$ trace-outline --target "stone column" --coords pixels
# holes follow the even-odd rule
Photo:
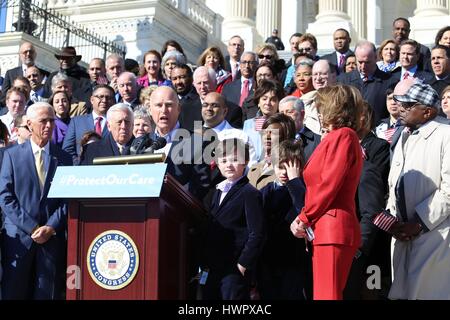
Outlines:
[[[417,0],[417,8],[414,12],[414,13],[416,17],[420,16],[422,17],[431,16],[435,16],[448,15],[447,1],[445,0]]]
[[[349,16],[351,17],[351,21],[356,32],[359,38],[353,40],[353,43],[360,39],[367,39],[367,0],[348,0],[348,7],[347,11]]]
[[[225,19],[223,23],[222,34],[222,41],[227,44],[230,38],[235,35],[240,35],[245,41],[245,51],[252,50],[258,41],[260,41],[255,26],[255,22],[251,18],[252,0],[228,0],[224,1],[225,9]]]
[[[319,12],[314,23],[309,24],[308,27],[307,32],[314,34],[317,38],[319,49],[319,56],[334,50],[333,39],[333,34],[336,29],[342,28],[348,30],[352,38],[358,38],[350,21],[350,16],[346,13],[345,8],[346,1],[342,0],[319,0]]]
[[[225,19],[224,23],[231,23],[229,22],[238,23],[236,22],[245,23],[253,23],[250,19],[250,0],[227,0],[226,2],[225,15]]]
[[[350,20],[349,16],[345,11],[345,5],[344,0],[319,0],[319,13],[316,18],[316,22],[333,21],[346,20]]]
[[[424,45],[432,46],[434,43],[434,38],[438,30],[443,26],[447,25],[450,20],[450,16],[446,0],[417,0],[417,7],[414,13],[414,17],[410,18],[411,28],[410,38],[414,39]]]
[[[281,17],[281,0],[257,0],[256,19],[256,28],[261,36],[264,40],[271,35],[274,28],[279,29],[279,35],[281,35],[280,25]]]

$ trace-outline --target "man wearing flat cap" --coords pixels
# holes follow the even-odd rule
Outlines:
[[[75,47],[70,46],[62,48],[62,49],[60,54],[55,54],[55,58],[59,60],[60,69],[57,71],[51,73],[47,80],[45,84],[45,96],[50,97],[52,93],[51,89],[51,85],[53,77],[58,73],[62,73],[68,76],[72,84],[72,88],[74,89],[73,96],[79,98],[77,90],[84,87],[90,83],[90,79],[88,74],[85,69],[81,67],[78,63],[82,57],[81,55],[77,55]]]
[[[388,231],[395,237],[393,244],[393,281],[389,295],[389,299],[409,299],[413,300],[432,299],[450,299],[450,249],[450,126],[445,124],[445,120],[437,116],[439,111],[439,96],[430,85],[416,82],[404,94],[394,95],[394,100],[400,105],[400,118],[406,128],[402,133],[394,151],[389,178],[389,195],[387,209],[397,220]]]

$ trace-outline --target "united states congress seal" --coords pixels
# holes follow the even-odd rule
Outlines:
[[[139,265],[139,254],[136,246],[132,239],[126,234],[120,231],[114,230],[110,230],[100,234],[92,241],[87,254],[87,266],[91,277],[97,285],[108,290],[118,290],[124,288],[132,282],[137,273]]]

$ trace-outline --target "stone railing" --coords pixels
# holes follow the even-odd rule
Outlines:
[[[219,39],[221,38],[221,31],[223,18],[207,7],[203,0],[159,0],[167,3],[186,16],[195,23],[207,31],[208,35],[211,37]],[[40,0],[41,3],[47,4],[49,8],[53,8],[57,9],[65,7],[69,8],[87,4],[115,2],[123,2],[126,0]],[[153,3],[156,1],[148,1]]]
[[[206,5],[203,1],[197,0],[163,0],[171,5],[187,16],[195,23],[199,25],[207,31],[209,36],[220,39],[221,37],[221,29],[223,18],[210,9]]]

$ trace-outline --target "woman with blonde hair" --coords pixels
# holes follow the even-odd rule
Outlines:
[[[232,80],[232,74],[224,69],[225,65],[225,59],[220,49],[216,47],[209,47],[201,54],[198,60],[198,66],[204,66],[211,69],[215,71],[216,75],[216,79],[217,83],[216,92],[221,93],[223,89],[223,86],[231,82]]]
[[[363,99],[359,92],[346,85],[337,85],[319,89],[316,96],[316,101],[323,132],[322,141],[315,150],[304,169],[304,178],[306,190],[305,204],[299,215],[291,224],[291,231],[297,238],[307,238],[313,244],[313,288],[315,300],[341,300],[353,259],[361,243],[361,232],[355,205],[355,197],[361,174],[363,163],[363,156],[357,132],[360,127],[361,114]]]
[[[383,41],[377,51],[377,55],[379,60],[377,63],[378,68],[382,71],[387,72],[392,72],[397,69],[401,67],[399,60],[399,47],[393,39],[388,39]]]
[[[273,44],[269,43],[264,43],[264,44],[257,47],[256,52],[258,56],[259,62],[259,64],[265,63],[263,62],[269,63],[273,66],[276,72],[276,76],[280,81],[280,77],[281,73],[285,67],[285,61],[282,59],[280,59],[276,48]]]

